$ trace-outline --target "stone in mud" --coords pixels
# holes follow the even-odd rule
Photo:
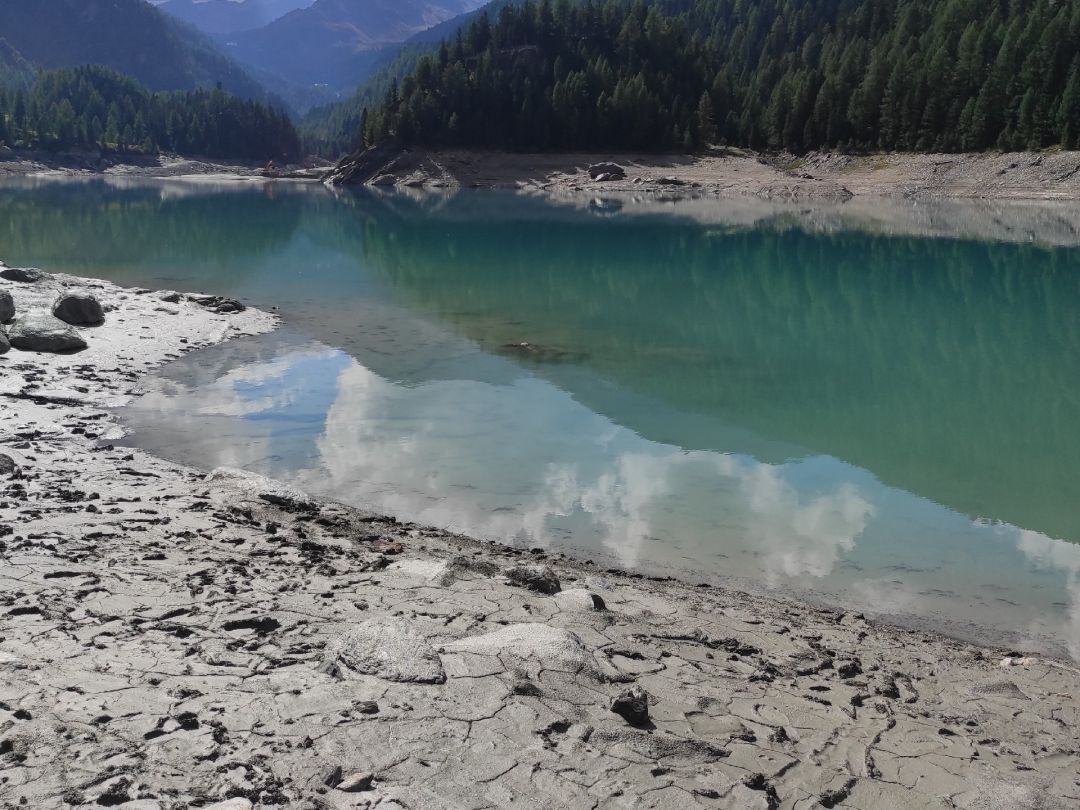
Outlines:
[[[5,267],[0,270],[0,278],[21,283],[36,283],[47,277],[44,272],[35,268],[23,268]]]
[[[356,772],[344,776],[336,786],[337,791],[353,793],[367,791],[372,789],[372,783],[374,778],[373,774],[365,772]]]
[[[70,326],[44,310],[33,310],[18,317],[8,330],[8,336],[12,347],[25,351],[53,353],[86,349],[87,342]]]
[[[537,623],[526,623],[506,627],[490,633],[449,643],[443,649],[448,656],[453,656],[452,675],[474,675],[490,668],[480,659],[491,658],[490,664],[515,670],[519,677],[534,677],[544,672],[557,672],[586,675],[596,680],[602,680],[597,663],[576,634],[570,631]],[[452,667],[448,657],[447,668]]]
[[[623,691],[612,702],[611,711],[624,718],[631,726],[645,726],[649,721],[649,708],[648,696],[641,687],[636,685]]]
[[[237,468],[217,467],[206,478],[207,482],[226,486],[236,491],[245,500],[258,500],[290,510],[307,511],[314,509],[317,503],[309,495],[298,489],[258,474]]]
[[[351,672],[378,677],[391,681],[410,683],[444,683],[446,676],[439,656],[423,637],[402,623],[373,619],[364,622],[348,630],[327,645],[323,671],[334,671],[342,675]]]
[[[521,564],[506,570],[506,576],[511,584],[540,593],[552,595],[561,591],[561,585],[559,579],[550,567],[532,564]]]
[[[104,311],[99,301],[92,294],[82,291],[73,291],[61,294],[55,302],[52,309],[53,315],[62,321],[72,325],[83,326],[100,325],[104,320]]]
[[[585,589],[576,588],[560,592],[556,597],[556,603],[561,610],[568,612],[577,612],[581,613],[607,610],[606,602],[599,595]]]
[[[7,323],[14,319],[15,315],[15,310],[14,301],[11,293],[4,291],[0,291],[0,323]]]
[[[0,477],[14,477],[18,472],[19,468],[15,461],[8,455],[0,453]]]

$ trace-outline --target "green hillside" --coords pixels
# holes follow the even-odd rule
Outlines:
[[[436,52],[422,57],[399,85],[394,82],[366,117],[365,137],[370,144],[393,136],[411,144],[527,150],[613,149],[692,150],[713,142],[797,152],[818,148],[870,150],[950,151],[1080,146],[1080,0],[661,0],[654,2],[546,0],[502,8],[496,17],[483,16]]]

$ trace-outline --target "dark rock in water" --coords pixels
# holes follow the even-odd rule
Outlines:
[[[98,325],[104,321],[104,312],[100,303],[94,296],[86,292],[75,291],[61,294],[53,305],[52,313],[59,319],[69,324],[83,326]]]
[[[10,292],[0,292],[0,323],[6,323],[11,321],[15,315],[15,308],[13,298]]]
[[[0,476],[7,477],[13,477],[17,474],[19,469],[14,460],[8,455],[0,453]]]
[[[612,702],[611,710],[622,717],[630,724],[636,726],[648,725],[649,719],[648,696],[640,686],[634,686],[619,694]]]
[[[34,310],[19,316],[8,330],[8,334],[12,347],[25,351],[42,352],[54,352],[76,351],[87,348],[85,340],[72,327],[43,310]]]
[[[614,163],[602,162],[589,166],[587,171],[591,179],[599,181],[616,180],[625,179],[625,171],[623,167]]]
[[[10,342],[5,332],[0,328],[0,355],[6,354],[11,348]]]
[[[47,277],[44,272],[35,268],[21,268],[5,267],[0,270],[0,278],[21,283],[36,283]]]
[[[522,564],[506,570],[506,575],[511,584],[537,592],[551,595],[561,592],[561,584],[558,578],[551,568],[547,566]]]

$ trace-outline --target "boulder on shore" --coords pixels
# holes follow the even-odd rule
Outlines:
[[[99,301],[90,293],[83,291],[64,292],[58,297],[53,306],[52,311],[54,316],[68,324],[83,326],[100,325],[104,320],[104,311]]]
[[[603,162],[590,165],[587,170],[590,178],[597,181],[620,180],[625,179],[625,171],[623,167],[618,164],[607,162]]]
[[[12,296],[8,291],[0,292],[0,323],[7,323],[14,319],[15,313],[14,301]]]
[[[10,342],[5,332],[0,328],[0,355],[6,354],[11,348]]]
[[[3,267],[0,271],[0,278],[21,283],[37,283],[47,276],[44,272],[35,268],[25,268]]]
[[[33,310],[18,317],[8,330],[11,346],[19,350],[37,352],[61,352],[85,349],[87,344],[77,331],[45,310]]]

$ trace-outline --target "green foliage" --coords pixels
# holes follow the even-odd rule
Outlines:
[[[76,148],[97,148],[124,152],[155,153],[162,150],[221,159],[293,159],[299,154],[299,139],[287,115],[258,102],[237,99],[218,89],[154,94],[135,81],[105,68],[93,66],[43,72],[28,90],[18,86],[0,89],[0,139],[9,145],[57,150]]]
[[[435,53],[423,54],[400,82],[383,83],[377,104],[367,95],[366,143],[396,139],[418,145],[534,150],[604,149],[693,150],[714,142],[799,153],[816,148],[928,151],[1080,147],[1080,0],[658,0],[649,4],[642,0],[532,0],[502,8],[495,19],[485,14]]]

